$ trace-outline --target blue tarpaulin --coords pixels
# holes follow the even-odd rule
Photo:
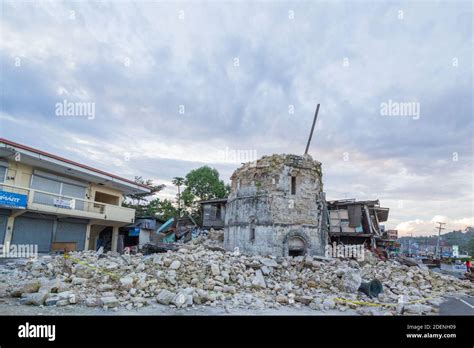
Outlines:
[[[129,230],[129,234],[128,235],[132,237],[134,237],[139,236],[140,232],[140,228],[139,227],[135,227],[134,229]]]

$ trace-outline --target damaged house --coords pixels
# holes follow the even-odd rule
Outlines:
[[[389,212],[389,208],[381,207],[378,200],[373,200],[357,201],[353,199],[328,201],[327,206],[330,218],[329,222],[330,224],[329,235],[332,242],[347,244],[364,244],[373,248],[377,247],[381,247],[385,248],[393,246],[397,234],[395,230],[385,231],[384,227],[381,223],[387,221]]]
[[[220,229],[224,228],[225,217],[227,198],[220,198],[218,199],[204,200],[199,202],[201,206],[202,226],[205,229],[215,228]]]
[[[322,182],[321,163],[312,159],[309,155],[300,156],[283,154],[279,155],[265,156],[254,162],[247,163],[235,171],[231,178],[231,192],[227,201],[225,218],[224,239],[224,245],[227,250],[232,250],[237,247],[244,253],[269,255],[294,256],[307,254],[314,255],[323,255],[328,238],[327,223],[327,215]]]

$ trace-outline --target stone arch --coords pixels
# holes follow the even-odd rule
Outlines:
[[[288,255],[295,256],[304,255],[308,254],[310,249],[311,249],[311,245],[310,240],[306,233],[299,231],[291,231],[284,237],[283,244],[283,256],[290,256]]]

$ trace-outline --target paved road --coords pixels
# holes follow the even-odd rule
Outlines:
[[[474,297],[463,296],[459,297],[452,297],[447,300],[440,305],[439,310],[440,315],[474,315]]]

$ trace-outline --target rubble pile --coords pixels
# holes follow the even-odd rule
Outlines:
[[[287,306],[307,306],[316,310],[354,310],[360,314],[431,314],[446,294],[463,294],[474,295],[474,287],[472,283],[417,267],[410,267],[391,260],[382,262],[367,251],[365,261],[330,259],[307,256],[293,257],[247,256],[238,252],[224,252],[211,240],[199,237],[178,250],[165,253],[149,255],[121,255],[109,252],[105,254],[93,251],[73,252],[66,258],[62,255],[42,257],[5,266],[0,272],[0,297],[18,297],[21,304],[50,306],[81,305],[92,307],[114,308],[121,307],[132,309],[155,303],[181,308],[199,305],[220,306],[227,309],[238,308],[260,309]],[[375,299],[357,291],[361,284],[376,278],[382,282],[384,291]],[[363,306],[360,301],[370,302],[381,306]]]

